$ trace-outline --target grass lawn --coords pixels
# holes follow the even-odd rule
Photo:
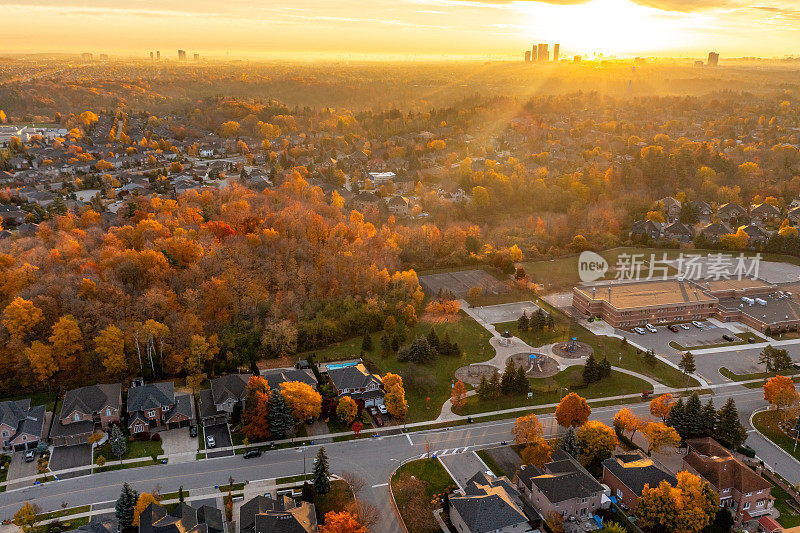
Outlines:
[[[130,463],[125,463],[121,464],[117,463],[107,464],[102,467],[95,467],[94,473],[122,470],[162,464],[161,461],[157,461],[152,459],[143,459],[143,460]]]
[[[433,458],[429,459],[425,458],[408,462],[399,467],[392,479],[393,483],[400,474],[407,474],[413,476],[419,480],[426,484],[426,497],[431,500],[435,495],[443,493],[449,488],[456,485],[455,483],[438,459]],[[396,502],[400,506],[401,502]]]
[[[550,378],[530,379],[533,398],[529,399],[525,396],[517,395],[501,397],[495,400],[481,401],[477,395],[468,396],[464,414],[474,414],[482,412],[545,404],[558,403],[563,395],[569,392],[574,392],[587,399],[638,393],[651,389],[650,384],[638,378],[614,371],[609,377],[584,387],[582,380],[582,366],[574,365]]]
[[[486,450],[477,450],[477,454],[486,465],[492,471],[495,476],[501,477],[507,475],[503,469]]]
[[[606,356],[613,365],[643,374],[674,388],[681,388],[686,387],[686,376],[680,371],[660,361],[656,361],[655,365],[651,366],[646,363],[643,354],[638,354],[637,349],[619,339],[596,335],[567,317],[558,310],[541,300],[537,300],[537,304],[541,306],[554,317],[555,329],[536,332],[519,330],[516,321],[497,324],[494,325],[498,331],[507,330],[520,338],[531,346],[536,347],[552,343],[567,341],[576,336],[579,341],[588,344],[594,349],[594,356],[599,361]],[[699,384],[696,380],[692,379],[688,385],[695,386]]]
[[[315,510],[318,523],[323,525],[325,514],[332,511],[339,512],[346,510],[354,501],[354,496],[348,484],[342,480],[331,481],[331,490],[326,494],[323,495],[317,494],[314,499]]]
[[[772,496],[775,498],[774,507],[780,512],[780,516],[777,520],[782,527],[787,528],[800,526],[800,513],[786,501],[791,500],[791,496],[784,490],[774,483],[771,492]]]
[[[144,441],[135,440],[127,442],[127,453],[120,458],[123,460],[128,459],[150,457],[154,457],[164,454],[161,441]],[[112,453],[110,443],[106,442],[101,448],[95,450],[94,457],[96,458],[101,455],[109,462],[119,461]],[[138,462],[137,466],[142,466]]]
[[[456,369],[464,365],[491,359],[496,353],[489,343],[491,335],[475,321],[461,311],[457,321],[433,325],[422,321],[414,327],[407,340],[409,344],[417,335],[426,335],[433,326],[441,339],[447,331],[452,342],[457,342],[463,353],[463,357],[449,357],[439,356],[432,364],[416,367],[425,386],[420,387],[406,379],[410,364],[398,362],[396,356],[392,354],[384,358],[380,353],[380,342],[381,332],[372,334],[374,351],[364,353],[364,358],[373,362],[381,374],[389,372],[398,373],[404,377],[407,402],[409,406],[407,421],[412,422],[429,420],[437,417],[444,401],[450,397],[450,386]],[[330,361],[356,358],[361,356],[362,337],[358,337],[334,344],[324,349],[315,351],[317,362]],[[430,397],[429,408],[426,408],[426,397]]]
[[[36,516],[37,521],[50,520],[48,519],[59,518],[70,515],[85,513],[89,512],[91,509],[91,505],[86,505],[84,506],[76,507],[49,512],[40,514]]]
[[[753,424],[762,434],[791,455],[796,459],[800,460],[800,443],[798,443],[797,450],[793,451],[795,441],[778,427],[780,417],[777,410],[770,410],[757,413],[753,418]]]

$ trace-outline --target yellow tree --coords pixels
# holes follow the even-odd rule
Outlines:
[[[794,383],[791,378],[779,375],[771,378],[763,385],[764,399],[777,408],[781,414],[787,409],[797,404],[799,397]]]
[[[139,519],[141,514],[147,507],[153,503],[158,503],[158,499],[154,495],[150,493],[143,492],[139,495],[134,509],[134,513],[132,525],[137,527],[139,524]]]
[[[281,393],[289,407],[295,420],[299,421],[311,418],[318,417],[321,411],[321,395],[306,383],[294,381],[295,382],[286,382],[281,385]]]
[[[670,411],[675,402],[673,396],[668,392],[657,397],[650,401],[649,408],[652,415],[660,418],[665,422]]]
[[[8,305],[4,311],[3,316],[4,325],[13,338],[21,339],[35,326],[43,320],[43,315],[42,310],[37,307],[30,301],[17,296]]]
[[[639,499],[636,514],[638,519],[637,524],[644,530],[650,532],[658,531],[696,533],[702,530],[711,523],[719,507],[719,496],[710,488],[709,484],[693,474],[685,471],[677,473],[677,486],[673,487],[667,481],[663,481],[656,487],[645,486]]]
[[[74,368],[77,358],[77,354],[83,349],[83,336],[77,321],[73,315],[64,315],[53,325],[52,334],[49,339],[52,345],[54,352],[58,355],[61,369],[64,370]]]
[[[648,452],[659,452],[666,447],[679,447],[681,440],[680,436],[675,429],[661,422],[649,422],[643,427],[643,432],[648,441]]]
[[[100,357],[107,373],[112,376],[122,376],[128,369],[127,361],[124,352],[124,335],[122,331],[114,325],[110,325],[104,329],[94,338],[95,346],[95,350]]]
[[[586,423],[591,412],[591,409],[585,399],[572,391],[560,401],[555,412],[555,418],[558,424],[563,427],[579,427]]]
[[[515,442],[518,444],[527,444],[543,436],[543,429],[541,424],[535,414],[530,414],[516,419],[512,432],[515,437]]]
[[[399,375],[391,373],[387,373],[382,379],[384,386],[385,393],[384,398],[384,403],[389,413],[395,418],[402,419],[406,416],[407,408],[405,393],[402,379]]]
[[[617,439],[613,429],[599,421],[588,421],[582,426],[577,435],[580,451],[580,459],[584,466],[597,466],[605,459],[611,456],[617,445]]]
[[[38,341],[34,341],[29,348],[25,348],[25,354],[30,363],[31,369],[39,381],[45,382],[58,372],[59,368],[53,356],[53,351],[51,347]]]
[[[336,412],[337,418],[342,422],[349,426],[356,418],[358,411],[358,407],[355,401],[349,396],[345,395],[338,401]]]
[[[466,404],[466,389],[464,384],[461,380],[457,380],[452,389],[451,396],[451,404],[454,411],[459,412],[463,409]]]
[[[540,468],[545,464],[551,460],[552,449],[549,443],[544,438],[540,437],[530,442],[521,452],[521,458],[524,464],[532,464]]]
[[[630,439],[633,439],[635,432],[641,428],[644,424],[628,409],[623,407],[615,416],[613,420],[614,428],[618,430],[621,433],[630,432]]]
[[[24,531],[28,531],[32,530],[34,525],[36,522],[39,509],[37,505],[31,505],[30,503],[26,503],[13,515],[13,523]]]

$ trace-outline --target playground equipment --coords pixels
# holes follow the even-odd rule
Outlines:
[[[576,353],[578,349],[578,344],[577,337],[573,337],[567,344],[565,348],[567,352],[572,353]]]

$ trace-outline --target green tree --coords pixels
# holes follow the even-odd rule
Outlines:
[[[769,345],[762,350],[759,359],[759,363],[764,364],[766,372],[781,372],[786,370],[791,367],[792,363],[791,357],[788,355],[788,351],[784,349],[779,349]]]
[[[605,356],[603,360],[598,363],[598,372],[601,379],[603,379],[611,376],[612,368],[611,364]]]
[[[519,317],[518,321],[517,322],[518,330],[521,331],[527,331],[529,328],[530,322],[528,317],[527,314],[523,313],[523,315]]]
[[[137,491],[133,490],[127,482],[124,482],[121,493],[116,503],[115,510],[115,514],[118,521],[120,530],[124,530],[132,526],[135,508],[139,495]]]
[[[380,342],[382,354],[389,354],[392,350],[392,345],[391,340],[388,335],[384,333],[381,337]]]
[[[502,375],[500,383],[501,393],[505,395],[511,394],[515,392],[515,386],[517,375],[516,365],[514,362],[513,358],[509,357],[506,362],[505,370]]]
[[[651,349],[649,349],[644,352],[643,356],[644,360],[647,365],[652,367],[656,365],[657,360],[655,352]]]
[[[563,437],[559,441],[559,447],[573,457],[577,459],[580,453],[580,449],[575,428],[570,426]]]
[[[690,375],[695,372],[696,368],[695,360],[693,355],[691,352],[687,352],[683,354],[678,366],[687,376],[687,388],[689,383]]]
[[[373,348],[372,338],[369,332],[365,332],[364,336],[362,341],[361,350],[366,352],[370,352],[374,349]]]
[[[747,437],[747,429],[741,424],[738,411],[733,398],[729,398],[722,408],[718,411],[717,424],[714,435],[720,442],[730,448],[735,449],[744,443]]]
[[[702,427],[701,432],[698,436],[713,436],[718,422],[717,412],[713,403],[713,399],[709,398],[701,413],[701,421]]]
[[[702,404],[697,393],[695,392],[690,396],[685,405],[684,414],[686,425],[687,435],[682,435],[682,438],[690,438],[700,436],[703,434],[705,427],[705,423],[703,417],[703,409]]]
[[[489,381],[489,391],[491,399],[496,399],[500,397],[501,393],[501,388],[499,372],[495,370],[492,375]]]
[[[120,428],[118,425],[113,425],[111,429],[109,440],[110,442],[112,454],[118,459],[125,455],[127,451],[127,441]]]
[[[441,353],[440,346],[440,340],[437,333],[432,326],[426,338],[430,347],[435,350]]]
[[[35,504],[32,505],[26,502],[13,516],[13,524],[17,526],[26,532],[32,531],[37,520],[37,515],[39,512],[39,507]]]
[[[481,377],[477,390],[477,395],[481,401],[486,401],[491,399],[491,392],[489,383],[484,373]]]
[[[675,402],[669,411],[666,420],[667,425],[673,427],[683,439],[687,438],[689,432],[686,417],[686,410],[683,398],[679,398],[677,402]]]
[[[280,392],[277,387],[271,393],[268,404],[268,413],[267,417],[271,434],[274,439],[279,440],[288,438],[292,435],[294,427],[294,421],[288,404]]]
[[[327,494],[330,490],[330,476],[328,460],[324,446],[318,450],[313,471],[313,484],[317,494]]]
[[[594,358],[593,354],[590,354],[585,363],[583,368],[582,375],[583,382],[587,385],[595,382],[599,380],[599,370],[595,359]]]
[[[516,377],[514,381],[514,387],[515,393],[523,395],[530,392],[530,382],[527,377],[525,367],[521,365],[517,368],[517,372]]]

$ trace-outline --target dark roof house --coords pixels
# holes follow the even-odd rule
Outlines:
[[[197,508],[185,503],[180,503],[169,513],[166,508],[156,503],[151,503],[141,514],[139,520],[139,533],[225,533],[225,527],[222,513],[219,509],[207,505]]]
[[[497,478],[479,472],[468,481],[462,494],[453,493],[450,497],[450,517],[454,527],[460,532],[479,533],[487,533],[497,531],[531,531],[529,520],[524,510],[525,506],[520,497],[518,490],[505,478]]]
[[[240,533],[314,533],[318,531],[314,505],[307,502],[302,502],[298,505],[296,501],[286,496],[281,496],[276,499],[266,496],[258,496],[241,505],[239,519]]]

